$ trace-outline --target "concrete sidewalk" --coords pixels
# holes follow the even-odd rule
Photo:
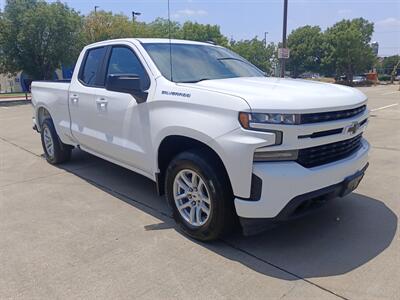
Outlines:
[[[380,108],[400,102],[400,97],[389,89],[377,87],[363,90],[370,96],[370,108],[376,109],[371,116],[367,136],[372,145],[370,168],[357,192],[331,203],[317,213],[272,229],[261,235],[245,238],[238,234],[212,244],[204,244],[190,240],[176,230],[168,208],[163,198],[156,195],[154,184],[146,178],[79,151],[74,151],[72,161],[58,168],[47,164],[43,158],[39,135],[31,130],[31,106],[0,107],[0,229],[0,299],[69,299],[74,298],[95,299],[188,299],[400,299],[400,246],[398,218],[400,211],[400,105]]]

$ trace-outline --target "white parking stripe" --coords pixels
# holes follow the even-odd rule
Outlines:
[[[371,113],[372,112],[388,108],[393,107],[399,105],[399,103],[397,103],[389,105],[374,109],[371,109]]]
[[[391,95],[392,94],[399,93],[399,91],[393,91],[391,92],[384,93],[381,95]]]

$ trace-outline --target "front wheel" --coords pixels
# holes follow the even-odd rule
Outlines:
[[[234,216],[233,197],[230,189],[228,180],[218,165],[213,157],[203,154],[199,151],[185,152],[178,155],[172,160],[167,170],[165,182],[167,200],[173,211],[174,218],[182,230],[188,235],[196,239],[203,241],[207,241],[214,240],[233,229],[234,225]]]

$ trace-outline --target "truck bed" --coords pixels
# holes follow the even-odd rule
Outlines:
[[[69,98],[69,93],[70,81],[34,81],[31,86],[32,96],[32,105],[35,107],[39,106],[44,107],[48,110],[55,124],[57,129],[63,131],[64,134],[70,135],[70,129],[69,104],[68,102]],[[36,120],[40,121],[39,120],[39,116],[35,116]]]

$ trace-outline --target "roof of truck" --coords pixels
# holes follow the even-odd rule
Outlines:
[[[135,38],[141,43],[169,43],[169,42],[173,43],[192,44],[203,44],[210,45],[211,43],[195,41],[187,40],[175,39],[159,38]]]
[[[106,44],[109,42],[121,42],[123,41],[127,42],[131,41],[137,41],[143,44],[152,43],[171,43],[169,42],[176,44],[188,44],[209,45],[213,45],[212,42],[208,43],[206,42],[202,42],[186,40],[176,39],[158,38],[120,38],[122,39],[117,39],[101,41],[87,46],[102,45]]]

